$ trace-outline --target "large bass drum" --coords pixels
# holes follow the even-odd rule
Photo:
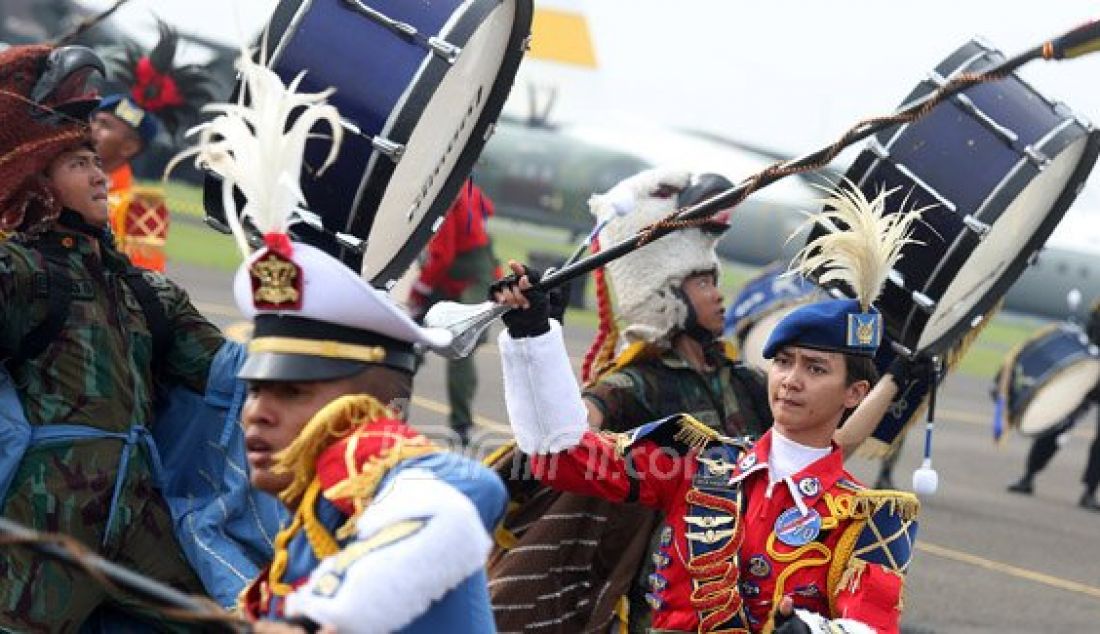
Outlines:
[[[320,176],[316,174],[328,150],[328,140],[308,143],[301,180],[304,196],[324,227],[320,230],[300,224],[292,228],[297,237],[335,255],[378,287],[391,287],[423,249],[470,172],[485,143],[509,93],[529,37],[533,10],[531,0],[440,0],[420,3],[401,0],[280,0],[265,35],[267,64],[288,82],[306,70],[300,90],[310,93],[336,87],[329,101],[341,112],[347,130],[337,161]],[[208,212],[216,220],[222,220],[220,183],[207,179],[205,200]]]
[[[998,375],[996,393],[998,404],[997,415],[1007,419],[1007,427],[1016,429],[1024,436],[1037,437],[1056,431],[1084,402],[1086,398],[1100,383],[1100,354],[1082,329],[1074,324],[1062,323],[1042,328],[1008,355]]]
[[[887,129],[873,138],[845,175],[870,197],[897,187],[886,203],[889,209],[931,206],[916,225],[914,237],[924,245],[908,245],[883,294],[876,304],[884,316],[887,335],[912,352],[945,352],[1002,297],[1044,243],[1079,192],[1098,156],[1100,134],[1063,104],[1047,99],[1013,74],[1002,80],[977,85],[936,106],[928,115],[912,123]],[[921,99],[957,74],[983,71],[1004,60],[1002,53],[974,40],[950,55],[906,98],[902,107]]]

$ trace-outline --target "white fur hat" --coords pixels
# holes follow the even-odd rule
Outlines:
[[[684,326],[689,309],[674,291],[689,274],[705,271],[719,271],[719,264],[715,251],[715,244],[720,235],[695,228],[675,231],[611,262],[606,265],[619,311],[625,323],[621,336],[630,344],[637,341],[654,342],[666,341],[673,330]],[[599,234],[600,243],[606,247],[636,234],[639,230],[666,217],[678,208],[678,194],[692,184],[692,174],[686,171],[664,168],[657,168],[641,172],[622,181],[605,194],[592,196],[589,201],[590,210],[600,224],[605,223]]]

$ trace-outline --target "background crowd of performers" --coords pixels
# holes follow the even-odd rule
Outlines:
[[[87,49],[25,45],[0,52],[0,342],[5,367],[0,377],[0,494],[4,516],[36,529],[69,535],[91,551],[177,589],[210,597],[262,631],[515,631],[540,622],[544,631],[828,631],[899,631],[905,574],[915,540],[919,502],[911,492],[867,489],[844,469],[844,459],[867,439],[908,377],[929,371],[927,358],[899,356],[881,377],[872,360],[882,341],[882,318],[872,305],[901,246],[884,237],[882,200],[838,188],[828,203],[843,218],[869,218],[867,242],[888,247],[847,273],[851,288],[875,290],[852,299],[818,299],[789,312],[766,340],[767,373],[744,364],[723,334],[725,310],[714,243],[728,227],[720,215],[612,261],[596,277],[601,322],[578,384],[564,352],[561,297],[531,288],[541,272],[513,261],[502,279],[484,226],[493,204],[472,182],[463,187],[427,252],[407,310],[333,257],[287,236],[289,205],[241,210],[266,243],[254,252],[237,226],[245,260],[232,283],[237,305],[255,328],[247,345],[229,341],[163,273],[168,218],[163,196],[134,184],[128,163],[162,132],[174,135],[211,96],[202,68],[173,66],[176,36],[167,27],[151,52],[127,51],[111,74],[126,89],[99,100],[66,90],[68,80],[103,63]],[[500,339],[508,417],[517,438],[483,464],[425,438],[396,403],[409,402],[422,348],[444,347],[452,334],[422,324],[423,313],[439,299],[481,300],[487,296],[510,307]],[[0,552],[0,627],[21,631],[118,631],[122,628],[189,629],[196,626],[31,549],[4,546]],[[644,172],[592,197],[591,211],[609,244],[730,186],[722,177],[663,168]],[[200,426],[220,440],[219,479],[235,463],[243,475],[223,493],[238,504],[215,511],[173,493],[178,479],[204,459],[191,452]],[[476,376],[470,360],[447,367],[452,428],[466,441]],[[1031,494],[1037,474],[1057,450],[1057,432],[1038,437],[1014,492]],[[294,191],[297,162],[269,155],[261,181],[241,185]],[[1092,445],[1080,506],[1099,511],[1100,436]],[[208,138],[198,160],[226,171],[225,147]],[[802,262],[838,251],[827,235],[807,247]],[[266,81],[268,70],[242,60],[245,81]],[[1095,344],[1100,337],[1099,303],[1086,330]]]

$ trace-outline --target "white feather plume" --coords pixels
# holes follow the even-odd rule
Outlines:
[[[340,116],[335,107],[325,102],[334,91],[333,87],[318,93],[302,93],[296,92],[306,72],[299,73],[288,87],[275,72],[253,61],[245,50],[236,64],[244,81],[239,103],[217,103],[207,105],[203,110],[220,113],[216,118],[189,131],[187,136],[200,135],[199,144],[178,154],[169,165],[169,170],[182,160],[194,155],[196,165],[211,170],[222,178],[226,218],[245,257],[249,255],[248,240],[241,223],[247,216],[262,233],[286,231],[291,213],[306,202],[299,184],[305,145],[314,126],[321,121],[328,122],[332,132],[332,145],[318,175],[335,161],[343,134]],[[242,210],[236,210],[232,194],[234,185],[242,191],[247,201]]]
[[[804,225],[819,223],[828,231],[810,242],[793,258],[791,268],[823,285],[838,281],[845,283],[854,290],[863,310],[867,310],[881,292],[890,271],[902,257],[902,248],[909,244],[924,244],[909,237],[911,226],[928,207],[893,213],[886,212],[886,200],[896,189],[881,191],[870,202],[860,189],[846,179],[843,184],[833,188],[821,187],[829,195],[819,201],[825,207],[824,211],[813,215]]]

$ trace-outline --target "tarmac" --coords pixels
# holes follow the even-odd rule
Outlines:
[[[988,395],[989,379],[957,375],[948,378],[938,397],[932,466],[939,472],[939,491],[923,499],[915,555],[907,577],[902,631],[911,634],[970,633],[1100,632],[1100,514],[1077,507],[1088,446],[1100,426],[1095,409],[1085,416],[1046,469],[1037,478],[1034,496],[1007,493],[1005,487],[1021,475],[1030,440],[1010,433],[1000,445],[991,439],[992,404]],[[496,325],[488,342],[476,351],[479,385],[475,406],[478,427],[468,451],[483,456],[510,437],[504,405],[500,363],[495,343]],[[232,303],[230,273],[170,264],[169,274],[189,291],[198,308],[232,335],[247,336],[248,328]],[[444,443],[451,439],[446,429],[447,411],[443,358],[430,357],[416,378],[409,420]],[[921,464],[923,425],[912,428],[895,471],[894,482],[906,490],[913,470]],[[592,330],[566,324],[566,340],[576,370],[592,336]],[[864,482],[873,483],[879,463],[857,457],[849,461],[849,470]]]

